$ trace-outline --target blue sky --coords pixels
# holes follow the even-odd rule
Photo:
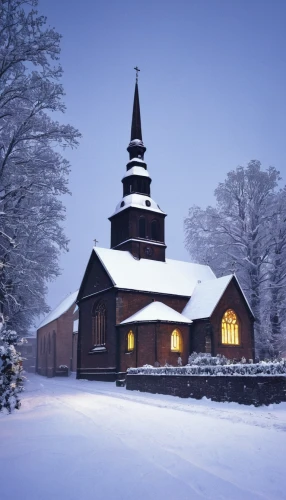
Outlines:
[[[259,159],[264,167],[275,166],[286,180],[285,156],[286,151],[285,130],[286,104],[286,2],[282,0],[132,0],[85,0],[81,2],[70,0],[39,0],[38,10],[47,16],[49,24],[63,35],[61,61],[64,71],[63,83],[66,93],[67,113],[60,119],[79,128],[83,136],[79,149],[66,153],[71,163],[70,188],[73,196],[64,199],[67,209],[66,232],[70,240],[70,252],[61,258],[62,276],[49,287],[48,303],[53,306],[79,286],[95,237],[103,247],[110,247],[110,223],[108,219],[122,195],[121,181],[129,157],[126,151],[130,136],[131,117],[135,78],[134,66],[138,65],[140,69],[139,87],[143,136],[147,151],[145,158],[152,178],[151,195],[167,214],[166,229],[167,257],[188,260],[188,255],[184,247],[183,220],[192,204],[204,206],[214,202],[213,193],[218,183],[224,180],[227,172],[254,159]]]

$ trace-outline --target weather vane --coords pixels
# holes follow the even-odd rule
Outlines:
[[[140,70],[137,66],[133,69],[136,71],[136,83],[138,83],[138,73]]]

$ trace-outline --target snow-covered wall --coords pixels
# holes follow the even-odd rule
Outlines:
[[[129,372],[126,378],[126,389],[157,394],[165,394],[188,398],[200,399],[205,397],[214,401],[222,402],[224,401],[257,406],[279,403],[286,400],[286,375],[250,376],[231,375],[219,376],[185,375],[161,375],[157,376],[144,374],[133,374]]]

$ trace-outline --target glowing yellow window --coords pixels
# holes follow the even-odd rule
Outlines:
[[[239,328],[236,314],[235,313],[232,309],[228,309],[224,314],[222,320],[221,328],[222,336],[222,344],[237,345],[239,345]]]
[[[171,337],[171,351],[181,352],[182,350],[182,340],[180,331],[177,329],[176,329],[172,332]]]
[[[134,350],[134,333],[130,330],[127,336],[127,350],[130,351]]]

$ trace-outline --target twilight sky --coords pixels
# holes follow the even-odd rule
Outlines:
[[[48,23],[63,35],[61,61],[64,71],[63,83],[66,93],[67,113],[59,119],[78,128],[83,135],[79,148],[66,154],[71,163],[70,186],[73,195],[64,199],[67,210],[66,233],[70,240],[70,252],[62,255],[61,264],[64,273],[49,287],[48,304],[53,307],[68,294],[79,287],[95,238],[99,241],[99,246],[110,247],[110,223],[108,219],[122,195],[121,179],[126,169],[135,78],[134,65],[140,67],[139,88],[143,137],[147,152],[145,157],[152,180],[151,195],[167,214],[166,223],[167,257],[184,260],[189,258],[184,246],[183,220],[192,204],[204,206],[213,203],[213,193],[218,183],[224,180],[227,172],[239,165],[245,165],[250,159],[260,159],[264,168],[272,165],[279,169],[286,181],[286,149],[285,130],[286,108],[286,0],[171,0],[39,0],[39,12],[48,16]]]

